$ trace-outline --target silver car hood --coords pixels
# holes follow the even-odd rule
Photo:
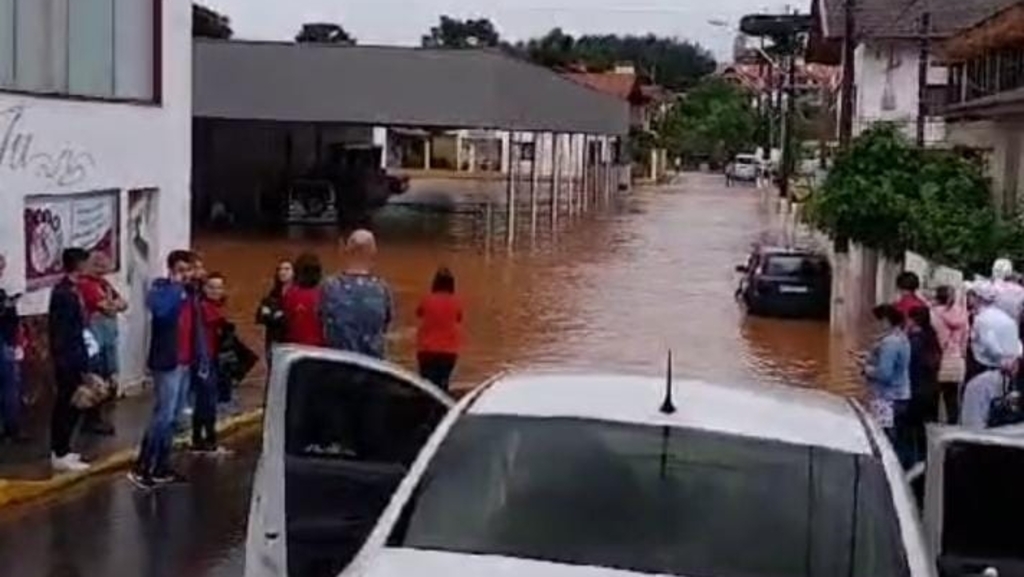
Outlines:
[[[456,575],[463,577],[603,577],[656,577],[648,574],[598,567],[569,565],[525,559],[490,555],[478,555],[400,548],[383,548],[364,565],[351,568],[342,575],[346,577],[449,577]],[[662,577],[680,577],[666,575]]]

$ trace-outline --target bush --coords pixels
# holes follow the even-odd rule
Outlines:
[[[936,262],[966,270],[984,270],[997,256],[1024,257],[1024,231],[1018,218],[1000,218],[991,201],[989,184],[979,165],[951,152],[915,149],[893,126],[879,125],[865,132],[853,142],[851,148],[837,159],[823,186],[810,199],[807,212],[814,223],[837,238],[852,240],[894,256],[911,249]]]

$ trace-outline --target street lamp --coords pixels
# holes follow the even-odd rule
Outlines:
[[[713,27],[727,30],[736,33],[742,33],[740,30],[725,20],[717,19],[707,19],[707,24]],[[778,62],[769,54],[765,50],[763,46],[763,37],[762,40],[762,46],[754,46],[754,50],[758,52],[772,67],[779,68],[780,66]]]

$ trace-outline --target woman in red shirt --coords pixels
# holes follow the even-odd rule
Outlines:
[[[417,334],[417,357],[421,376],[447,391],[449,387],[451,375],[456,365],[461,346],[463,313],[461,301],[455,294],[455,280],[451,272],[446,268],[441,268],[434,277],[431,292],[421,302],[417,310],[420,322]]]
[[[313,346],[324,346],[323,328],[320,318],[320,283],[322,276],[322,268],[319,260],[315,255],[307,253],[300,256],[295,263],[295,282],[282,298],[282,309],[284,313],[285,333],[285,342]]]

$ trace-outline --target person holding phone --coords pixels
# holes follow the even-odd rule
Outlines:
[[[20,365],[23,355],[20,320],[18,315],[17,304],[22,294],[10,294],[0,287],[0,441],[25,442],[21,425],[21,384]],[[0,281],[2,283],[6,266],[6,258],[0,253]]]

